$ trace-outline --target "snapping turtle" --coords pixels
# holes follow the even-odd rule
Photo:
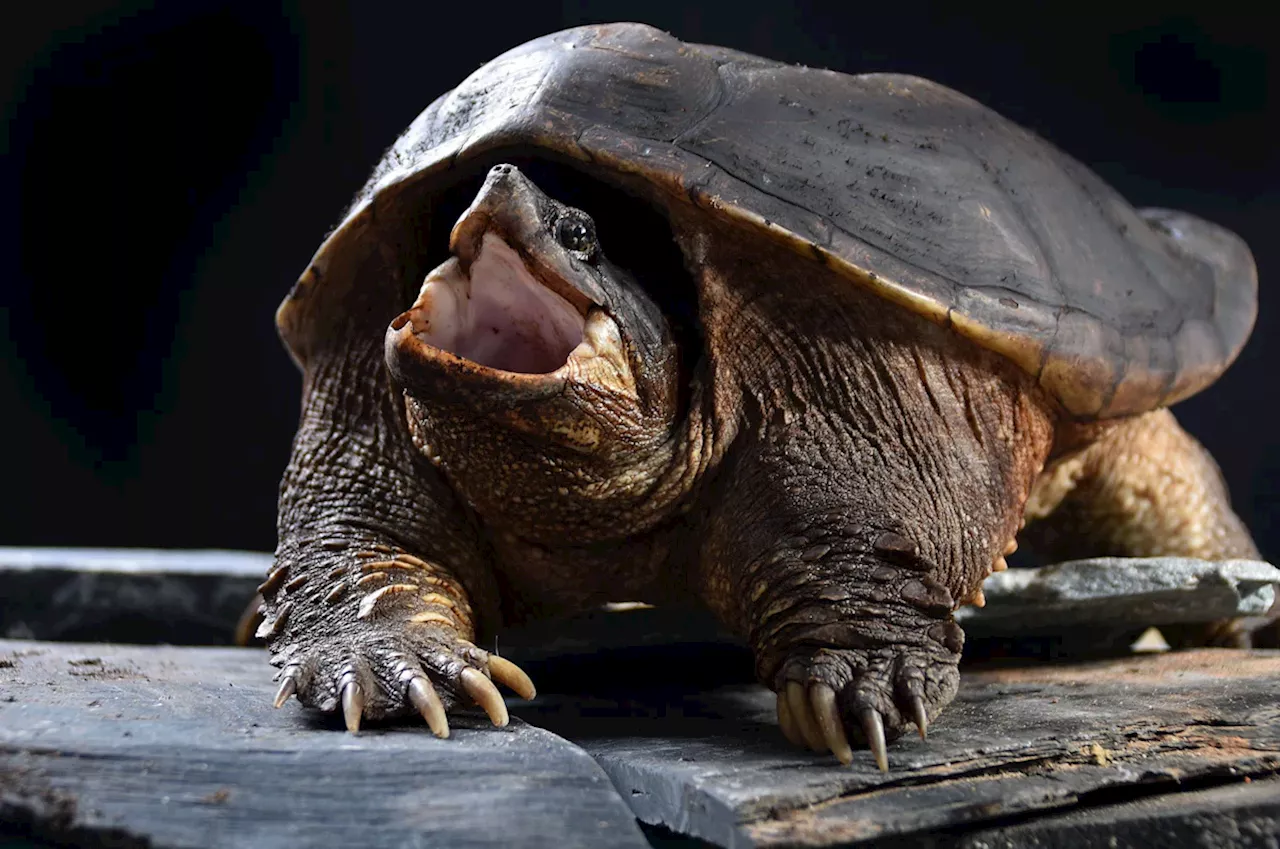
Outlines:
[[[277,705],[291,695],[358,728],[361,718],[420,712],[436,735],[448,736],[447,708],[478,703],[499,726],[508,718],[495,681],[531,698],[534,685],[515,665],[474,645],[504,624],[620,601],[699,601],[749,642],[788,740],[851,761],[851,740],[867,744],[883,770],[886,741],[914,724],[921,734],[955,694],[963,635],[951,616],[960,603],[982,604],[982,579],[1001,568],[1027,518],[1058,553],[1256,557],[1252,539],[1232,510],[1215,463],[1164,408],[1210,384],[1240,351],[1255,318],[1256,276],[1249,250],[1234,234],[1185,213],[1134,209],[1085,167],[969,98],[924,79],[894,74],[849,76],[680,41],[644,25],[589,26],[545,36],[498,57],[428,107],[393,146],[278,310],[278,329],[304,374],[302,418],[282,485],[276,565],[263,586],[263,626],[281,676]]]

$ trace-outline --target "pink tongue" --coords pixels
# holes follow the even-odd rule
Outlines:
[[[479,254],[471,264],[469,281],[453,258],[429,274],[415,308],[425,313],[414,323],[423,342],[491,368],[520,373],[541,374],[558,370],[583,338],[585,320],[569,302],[542,285],[528,272],[519,256],[496,235],[485,233]]]

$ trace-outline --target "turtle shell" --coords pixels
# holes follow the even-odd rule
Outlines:
[[[735,220],[901,305],[1007,357],[1030,374],[1073,416],[1084,419],[1138,413],[1185,398],[1211,383],[1236,358],[1256,315],[1256,270],[1247,246],[1231,232],[1192,215],[1164,210],[1136,210],[1091,171],[1040,138],[960,93],[921,78],[894,74],[851,75],[779,63],[723,48],[687,44],[645,25],[615,24],[575,28],[533,40],[492,60],[427,108],[395,143],[281,308],[279,324],[296,357],[303,361],[309,342],[308,316],[322,308],[307,290],[355,284],[372,261],[396,271],[387,252],[413,235],[404,227],[421,195],[469,164],[512,151],[557,157],[666,209],[689,204],[709,215]]]

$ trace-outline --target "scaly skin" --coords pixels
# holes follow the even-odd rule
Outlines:
[[[1183,556],[1210,560],[1257,559],[1261,556],[1247,529],[1231,508],[1229,494],[1217,464],[1205,449],[1179,426],[1170,410],[1161,409],[1117,422],[1060,428],[1059,442],[1070,446],[1043,472],[1025,509],[1029,524],[1024,534],[1038,554],[1056,561],[1103,556]],[[1266,624],[1266,619],[1231,619],[1220,622],[1162,628],[1162,633],[1174,646],[1211,645],[1249,647],[1252,631]]]
[[[275,568],[261,588],[264,620],[257,634],[268,639],[275,665],[282,667],[278,705],[294,693],[305,703],[327,711],[342,709],[349,729],[356,730],[363,716],[382,717],[418,710],[439,736],[448,736],[445,708],[474,701],[483,705],[497,724],[506,723],[506,713],[489,675],[530,697],[534,691],[524,674],[473,645],[476,628],[497,619],[497,593],[483,537],[438,473],[414,450],[405,426],[403,401],[392,391],[383,361],[380,300],[389,306],[399,295],[389,268],[386,288],[360,291],[341,318],[327,329],[328,345],[313,347],[307,360],[301,420],[281,489]]]
[[[847,736],[869,742],[883,765],[883,742],[914,722],[921,731],[955,695],[963,634],[951,617],[958,603],[974,599],[1016,532],[1024,500],[1049,451],[1053,431],[1050,409],[1021,373],[930,323],[854,290],[816,264],[798,266],[782,251],[736,251],[731,238],[712,236],[702,249],[709,351],[741,417],[740,435],[717,488],[700,572],[702,597],[755,649],[759,679],[779,694],[779,721],[793,740],[851,759]]]
[[[1179,426],[1169,409],[1160,409],[1116,423],[1092,427],[1083,446],[1065,453],[1047,468],[1027,504],[1028,535],[1036,538],[1037,546],[1059,560],[1085,556],[1141,556],[1174,555],[1213,560],[1259,557],[1258,551],[1246,528],[1230,507],[1229,494],[1215,461],[1205,449]],[[1063,428],[1065,437],[1071,438],[1070,428]]]
[[[439,736],[448,736],[444,707],[473,699],[486,707],[496,724],[505,724],[506,712],[485,675],[493,675],[529,697],[533,686],[517,671],[473,645],[478,607],[492,618],[496,595],[491,574],[483,567],[481,540],[435,472],[413,455],[391,393],[351,393],[361,380],[382,380],[380,357],[357,355],[312,363],[309,391],[291,463],[282,488],[276,568],[261,588],[266,616],[258,634],[269,638],[275,664],[282,667],[280,702],[291,694],[326,711],[343,707],[349,729],[356,730],[362,717],[394,715],[416,706]]]

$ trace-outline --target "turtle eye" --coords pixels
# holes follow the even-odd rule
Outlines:
[[[580,214],[566,214],[557,220],[555,233],[558,241],[567,249],[584,258],[590,258],[595,252],[598,246],[593,222],[587,216]]]

